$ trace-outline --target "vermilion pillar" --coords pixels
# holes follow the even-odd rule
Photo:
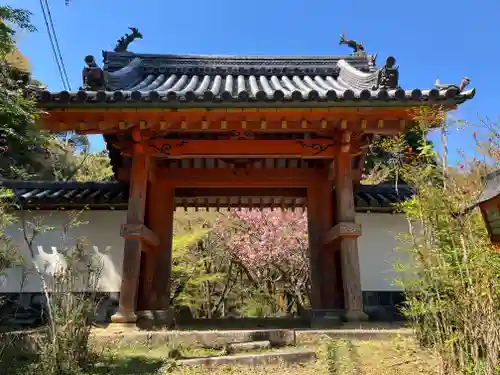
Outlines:
[[[136,239],[126,238],[124,247],[119,307],[117,312],[111,318],[112,322],[117,323],[135,323],[137,319],[135,312],[136,308],[138,288],[138,282],[140,273],[141,251],[142,243]],[[126,221],[126,225],[141,225],[144,223],[149,164],[149,157],[143,153],[138,146],[134,153],[132,160],[130,179],[129,200]]]
[[[343,137],[343,145],[335,162],[335,181],[337,213],[338,222],[334,232],[338,233],[338,239],[340,242],[340,255],[343,279],[345,308],[345,317],[349,320],[365,320],[369,317],[363,312],[363,307],[357,238],[361,233],[359,226],[355,222],[355,214],[354,197],[351,166],[351,159],[349,150],[350,134],[346,132]]]
[[[338,305],[339,298],[342,294],[342,284],[338,284],[341,277],[338,273],[339,268],[335,263],[335,247],[332,243],[325,244],[325,237],[328,231],[332,226],[335,214],[332,212],[333,206],[331,190],[331,182],[328,181],[328,171],[324,170],[318,170],[319,175],[317,181],[309,186],[307,196],[309,241],[310,247],[311,291],[311,304],[316,316],[321,317],[325,312],[329,316],[334,310],[338,310],[343,307]]]
[[[148,227],[158,235],[159,244],[155,248],[146,245],[146,249],[141,259],[137,310],[140,318],[156,325],[164,325],[169,323],[170,284],[172,264],[172,244],[174,205],[174,188],[163,183],[159,180],[153,180],[148,191],[148,199],[146,221]]]
[[[313,310],[320,310],[322,307],[322,287],[323,279],[321,261],[323,243],[322,240],[325,230],[325,223],[321,220],[325,217],[323,213],[324,207],[322,201],[324,188],[319,183],[314,183],[307,187],[307,203],[308,225],[309,251],[311,283],[311,306]]]

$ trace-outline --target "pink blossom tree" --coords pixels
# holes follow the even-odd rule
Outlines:
[[[279,295],[285,297],[287,304],[287,312],[291,313],[294,302],[299,310],[309,303],[309,288],[310,284],[307,227],[307,217],[305,212],[296,212],[281,210],[255,210],[243,209],[231,211],[228,216],[221,217],[215,229],[234,261],[238,263],[252,284],[267,295],[268,301],[274,299]],[[278,304],[275,309],[279,309]]]

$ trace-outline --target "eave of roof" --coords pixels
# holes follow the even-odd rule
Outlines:
[[[500,194],[500,168],[487,174],[484,179],[485,187],[474,204],[474,206],[485,203],[499,196]]]
[[[89,209],[94,210],[126,210],[128,203],[128,185],[113,181],[107,182],[88,182],[60,181],[56,182],[50,181],[23,181],[5,180],[0,182],[0,186],[11,189],[18,204],[25,209],[50,210],[56,210],[60,209],[71,210]],[[356,185],[355,190],[355,204],[357,212],[395,212],[394,205],[411,198],[413,194],[407,185],[401,184],[396,187],[390,184],[382,184],[380,185]],[[176,204],[182,207],[184,204],[181,196]]]
[[[40,92],[37,98],[40,104],[47,108],[81,107],[104,108],[130,106],[175,108],[180,107],[270,107],[282,105],[287,107],[382,106],[415,106],[433,104],[451,107],[470,99],[476,94],[474,89],[461,92],[454,88],[443,90],[434,89],[423,90],[416,88],[411,90],[395,89],[374,89],[378,75],[372,55],[360,56],[329,56],[297,57],[273,56],[269,57],[251,56],[158,55],[104,52],[104,70],[107,77],[107,88],[100,91],[52,92],[46,91]]]

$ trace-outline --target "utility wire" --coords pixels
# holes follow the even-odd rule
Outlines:
[[[47,15],[45,10],[44,5],[42,0],[39,1],[42,12],[44,19],[52,50],[55,59],[61,80],[65,90],[69,90],[68,84],[64,77],[64,74],[61,65],[61,63],[57,54],[55,46],[54,41],[48,21]]]
[[[48,19],[51,26],[53,36],[54,40],[54,43],[56,47],[60,62],[65,80],[67,85],[68,91],[71,91],[71,87],[70,83],[65,66],[61,51],[59,45],[58,40],[53,21],[48,0],[45,0],[45,4],[47,11]]]

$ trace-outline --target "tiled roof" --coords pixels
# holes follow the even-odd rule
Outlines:
[[[140,103],[147,105],[190,103],[199,103],[214,105],[218,103],[235,103],[246,104],[272,102],[287,102],[293,104],[317,102],[340,103],[355,101],[358,106],[363,102],[371,106],[372,102],[439,101],[450,100],[454,103],[460,103],[474,96],[474,90],[459,92],[455,88],[422,90],[417,88],[407,90],[401,89],[374,89],[378,74],[374,64],[374,56],[284,57],[172,55],[153,55],[126,53],[104,52],[104,70],[107,77],[107,90],[97,91],[85,91],[52,93],[44,90],[38,99],[45,104],[100,104],[118,105]]]
[[[127,208],[128,196],[128,186],[117,182],[63,182],[41,181],[9,181],[1,181],[0,186],[12,189],[17,201],[22,207],[29,209],[81,209],[86,207],[90,209],[110,209],[123,210]],[[412,194],[408,186],[402,184],[397,187],[387,184],[379,185],[359,185],[355,187],[355,204],[357,211],[390,212],[394,210],[393,205],[411,198]],[[196,198],[186,196],[176,196],[176,207],[191,206],[213,206],[215,199],[220,207],[227,205],[236,206],[245,206],[250,204],[256,207],[260,205],[279,207],[282,202],[282,198],[264,197],[264,199],[253,197],[216,198],[212,197]],[[305,206],[303,194],[297,194],[297,197],[288,197],[285,203],[291,206]]]
[[[483,203],[488,201],[500,195],[500,168],[487,174],[485,178],[485,187],[475,203],[475,205]]]
[[[16,199],[17,203],[26,208],[41,208],[46,209],[69,208],[81,208],[88,205],[91,208],[116,209],[126,209],[128,198],[128,186],[113,181],[109,182],[72,182],[60,181],[56,182],[50,181],[22,181],[8,180],[0,182],[0,186],[11,189]]]

